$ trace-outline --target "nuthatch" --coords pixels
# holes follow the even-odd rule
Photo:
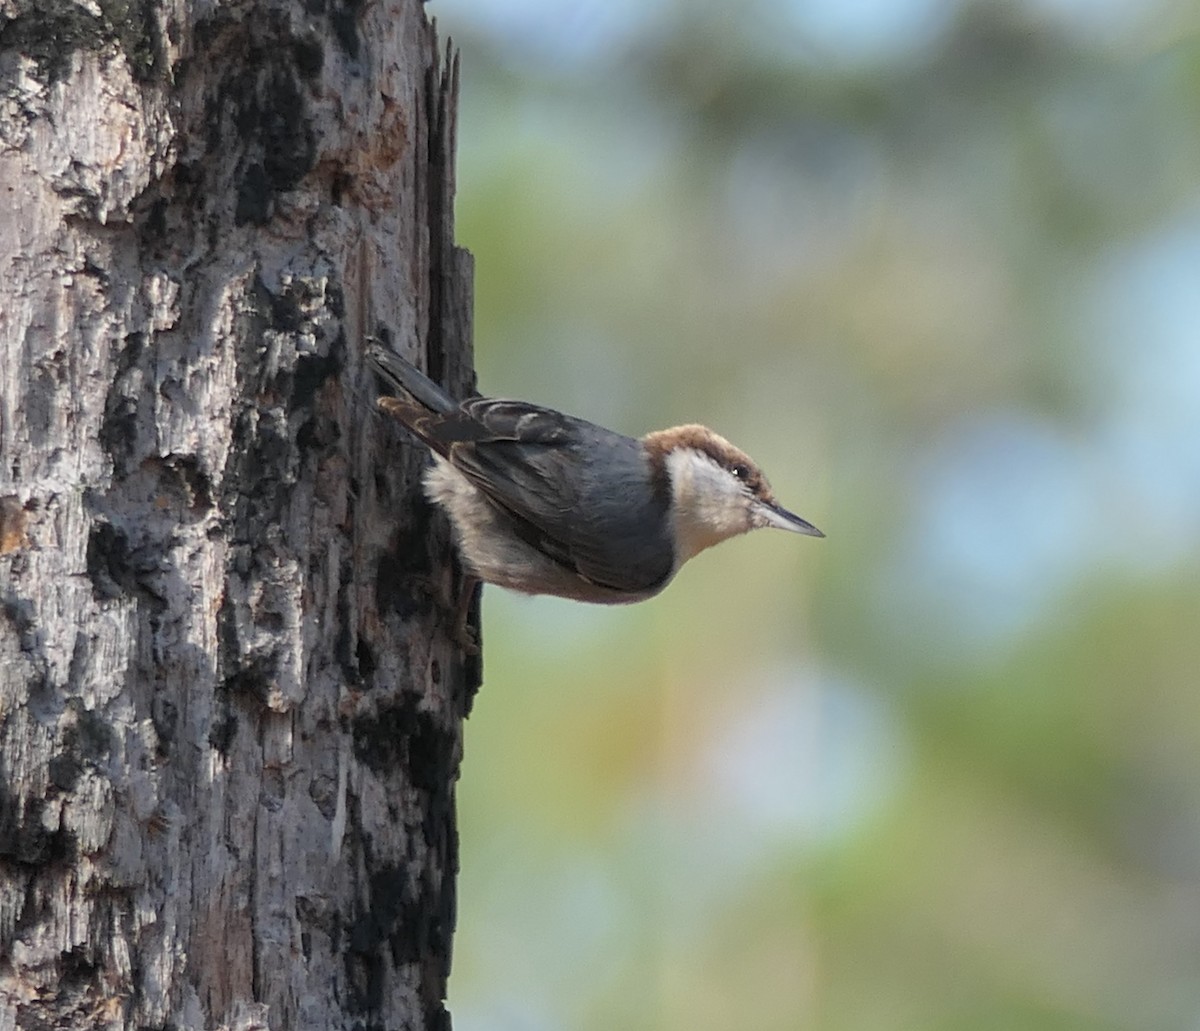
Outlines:
[[[633,439],[581,419],[526,402],[478,397],[458,402],[408,362],[376,343],[366,353],[380,376],[413,398],[380,397],[377,406],[418,436],[433,451],[434,463],[424,477],[426,495],[448,513],[464,563],[478,579],[529,594],[548,594],[581,601],[610,604],[642,601],[660,592],[689,558],[720,541],[762,527],[775,527],[817,537],[825,536],[816,527],[779,506],[764,475],[747,455],[714,432],[700,425],[682,425]]]

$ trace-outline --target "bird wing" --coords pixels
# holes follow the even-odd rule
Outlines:
[[[510,519],[514,530],[524,541],[589,581],[621,592],[644,592],[664,582],[674,570],[673,546],[668,531],[668,498],[648,488],[647,458],[639,442],[580,419],[525,402],[480,398],[464,402],[458,410],[425,427],[439,451]]]

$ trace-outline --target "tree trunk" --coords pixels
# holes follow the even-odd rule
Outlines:
[[[459,581],[445,525],[419,498],[424,452],[373,414],[373,385],[360,360],[364,334],[385,336],[459,395],[470,387],[470,257],[452,245],[454,61],[439,69],[436,39],[418,0],[0,0],[0,372],[0,1028],[448,1029],[444,1000],[454,918],[454,794],[464,718],[480,667],[456,645],[451,616]]]

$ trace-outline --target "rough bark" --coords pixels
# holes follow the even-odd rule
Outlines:
[[[478,662],[460,654],[449,618],[458,581],[444,525],[418,498],[424,454],[373,415],[373,385],[360,360],[364,334],[382,334],[458,393],[469,388],[470,257],[452,245],[454,63],[439,68],[437,41],[418,0],[0,0],[0,420],[0,1028],[449,1028],[443,1003],[454,919],[455,832],[452,791]]]

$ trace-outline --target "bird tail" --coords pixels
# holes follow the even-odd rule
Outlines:
[[[458,409],[458,403],[442,388],[409,362],[385,347],[379,341],[371,342],[366,351],[366,358],[379,377],[393,389],[403,390],[428,411],[440,414],[447,414]],[[407,408],[413,407],[395,399],[380,398],[382,408],[384,401],[392,402],[386,408]]]

